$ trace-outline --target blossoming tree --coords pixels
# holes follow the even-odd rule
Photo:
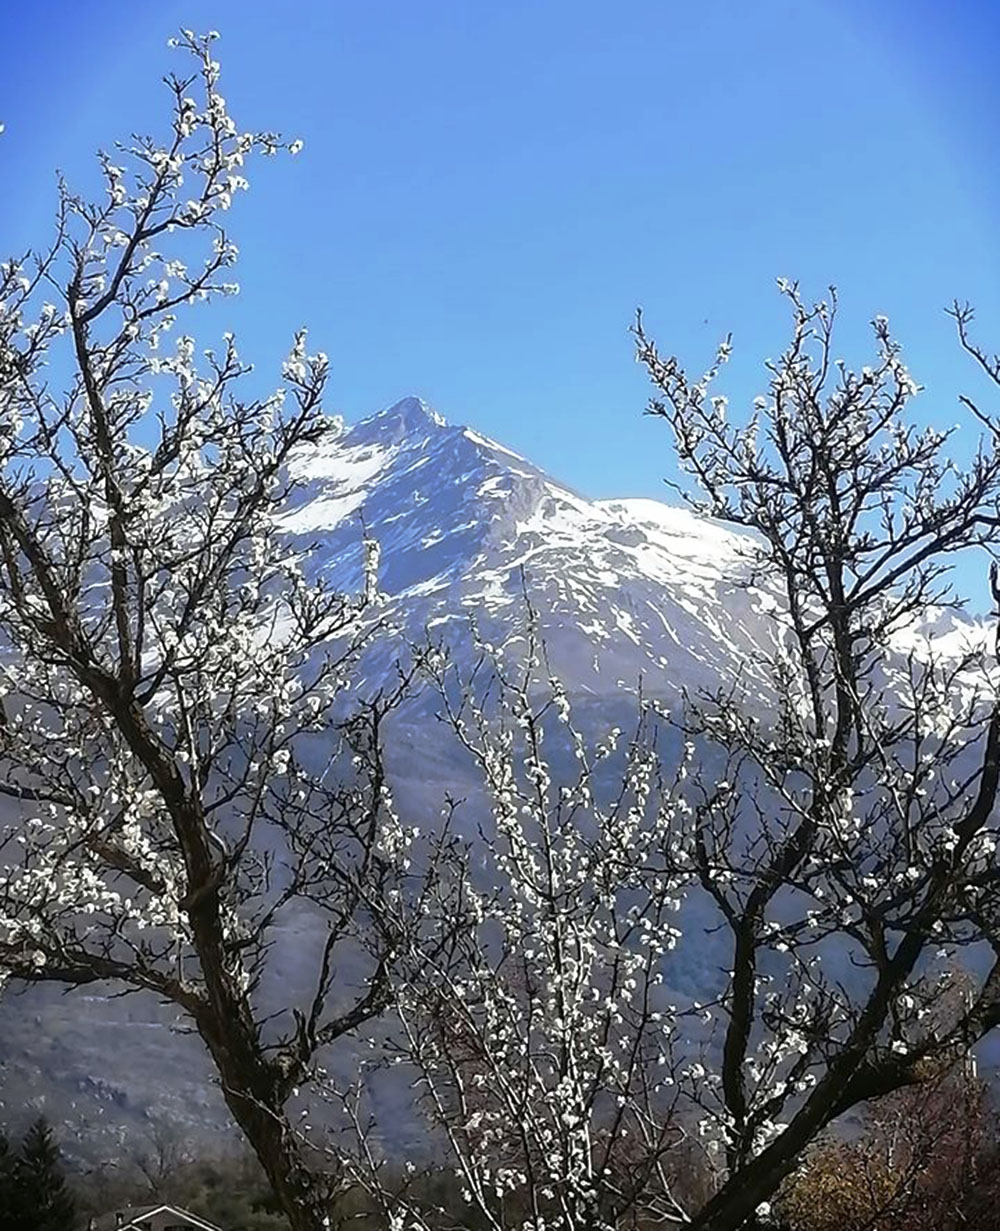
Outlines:
[[[945,644],[919,626],[956,603],[946,579],[951,553],[992,543],[998,521],[1000,465],[995,421],[979,414],[988,431],[963,467],[948,457],[950,432],[912,426],[910,404],[918,390],[882,317],[873,322],[877,355],[872,367],[853,373],[832,350],[837,298],[809,307],[794,286],[781,284],[793,310],[792,342],[770,370],[769,386],[744,422],[730,422],[726,399],[710,389],[730,347],[702,380],[690,381],[676,359],[662,357],[637,323],[638,354],[658,390],[649,410],[673,428],[678,462],[701,491],[695,502],[705,513],[751,533],[750,580],[776,589],[776,649],[763,663],[774,685],[772,712],[754,713],[734,681],[692,705],[684,723],[705,750],[701,765],[722,764],[722,773],[695,772],[691,785],[694,879],[728,938],[728,975],[711,1009],[718,1034],[715,1065],[694,1099],[718,1135],[723,1162],[718,1190],[692,1222],[707,1231],[735,1228],[771,1195],[818,1131],[851,1107],[939,1072],[1000,1022],[1000,933],[997,928],[996,804],[1000,774],[1000,709],[993,639],[982,628]],[[966,1005],[944,1024],[932,1011],[937,987],[932,962],[977,945],[997,952]]]
[[[392,964],[407,948],[420,905],[401,858],[407,837],[393,814],[380,756],[380,726],[395,698],[385,695],[347,710],[342,702],[375,590],[370,580],[356,599],[309,578],[275,533],[274,514],[290,491],[289,460],[330,428],[320,409],[328,363],[297,334],[276,393],[251,399],[242,394],[246,372],[232,336],[201,355],[180,327],[195,302],[233,292],[226,278],[237,254],[222,225],[252,155],[298,150],[272,133],[239,131],[219,90],[212,40],[185,31],[174,43],[194,66],[188,76],[167,78],[173,120],[165,142],[140,137],[100,159],[104,196],[91,203],[61,184],[56,236],[47,252],[0,266],[0,784],[6,824],[0,885],[0,964],[11,977],[79,985],[111,980],[174,1004],[195,1027],[215,1064],[225,1102],[259,1157],[292,1228],[308,1231],[327,1225],[323,1183],[291,1122],[289,1106],[323,1049],[383,1011]],[[273,950],[289,912],[307,909],[321,941],[309,995],[277,1014],[267,1015],[260,995],[274,975]],[[353,992],[334,977],[345,944],[360,975]]]
[[[722,680],[716,695],[689,698],[684,712],[658,717],[648,701],[636,737],[618,754],[578,735],[568,700],[533,646],[513,670],[510,645],[490,655],[460,690],[439,678],[444,716],[478,766],[491,806],[478,849],[482,890],[475,899],[478,924],[458,939],[457,962],[397,992],[403,1037],[397,1059],[415,1071],[476,1218],[492,1228],[573,1231],[650,1223],[723,1231],[754,1225],[816,1136],[850,1108],[942,1073],[1000,1022],[1000,872],[996,860],[1000,725],[993,633],[960,620],[946,641],[932,635],[952,604],[946,577],[951,552],[989,546],[997,530],[1000,477],[996,422],[977,411],[988,432],[964,467],[947,459],[948,433],[906,422],[917,389],[882,318],[874,323],[877,360],[857,374],[833,359],[834,300],[811,308],[788,284],[793,336],[747,420],[734,423],[712,386],[730,352],[727,341],[708,375],[694,382],[637,327],[639,354],[658,390],[650,410],[673,428],[679,464],[701,491],[692,501],[703,512],[746,532],[744,570],[731,584],[751,588],[774,633],[742,679]],[[667,991],[672,961],[695,960],[705,948],[720,972],[698,1001]],[[966,954],[980,976],[961,1005],[940,996],[955,962]],[[404,1223],[423,1216],[397,1191],[382,1191],[384,1210]],[[699,1158],[710,1176],[701,1190],[684,1179]],[[674,732],[657,750],[655,726]],[[957,313],[966,345],[969,315]]]
[[[673,1168],[687,1136],[676,1118],[674,1022],[663,995],[663,960],[680,934],[675,925],[684,885],[672,875],[665,837],[677,824],[676,810],[660,779],[656,712],[644,706],[629,737],[616,728],[596,747],[577,729],[568,697],[548,669],[530,608],[526,642],[515,636],[504,652],[481,642],[477,667],[466,676],[445,653],[428,659],[447,725],[479,770],[491,807],[472,844],[471,868],[460,884],[467,922],[440,959],[424,965],[419,978],[394,983],[396,1028],[386,1060],[412,1076],[427,1118],[447,1146],[464,1212],[428,1204],[425,1189],[384,1185],[384,1160],[369,1147],[370,1123],[356,1087],[343,1098],[362,1148],[351,1172],[372,1193],[390,1225],[430,1227],[443,1217],[471,1217],[492,1229],[619,1226],[631,1219],[684,1220],[684,1187]],[[452,902],[458,893],[445,874],[435,887]],[[553,768],[551,750],[563,756],[562,768]]]

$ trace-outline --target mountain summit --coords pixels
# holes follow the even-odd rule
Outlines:
[[[751,541],[687,510],[647,499],[588,500],[506,447],[465,426],[453,426],[417,398],[409,397],[299,454],[291,468],[300,485],[280,523],[290,540],[345,588],[356,588],[360,578],[362,528],[381,544],[380,591],[396,619],[417,636],[427,628],[451,641],[472,614],[486,630],[506,625],[523,609],[525,588],[541,621],[553,665],[571,691],[606,697],[643,677],[647,689],[665,695],[711,684],[737,670],[750,679],[759,650],[773,641],[773,598],[745,585]]]
[[[570,691],[596,698],[613,696],[643,680],[646,692],[668,699],[738,681],[763,706],[771,699],[766,661],[773,656],[779,635],[780,592],[748,583],[754,541],[688,509],[649,499],[590,500],[550,477],[524,457],[468,427],[452,425],[417,397],[408,397],[300,452],[290,467],[299,484],[280,523],[292,544],[344,589],[357,589],[361,580],[363,534],[375,537],[381,548],[379,587],[392,620],[418,640],[429,630],[456,648],[467,642],[470,616],[490,637],[501,636],[523,615],[525,588],[540,621],[552,665]],[[941,611],[919,626],[939,651],[982,635],[980,627]]]

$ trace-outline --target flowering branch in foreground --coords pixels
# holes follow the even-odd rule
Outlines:
[[[242,132],[228,114],[210,37],[185,32],[174,42],[193,68],[166,81],[173,114],[165,140],[140,137],[100,158],[104,196],[90,203],[61,185],[55,239],[47,252],[0,266],[0,784],[8,821],[0,883],[0,963],[13,978],[81,985],[108,980],[157,994],[192,1021],[214,1062],[227,1105],[260,1159],[293,1229],[312,1231],[326,1224],[325,1181],[291,1121],[290,1105],[313,1073],[317,1054],[384,1012],[393,965],[412,943],[425,892],[407,866],[409,835],[395,814],[381,759],[381,726],[406,687],[348,708],[343,700],[369,621],[373,584],[352,598],[310,579],[277,533],[274,518],[292,487],[288,463],[330,429],[321,409],[329,363],[297,334],[277,389],[264,397],[245,397],[247,372],[232,335],[202,354],[180,327],[195,302],[235,292],[227,277],[237,255],[222,222],[255,155],[297,150],[270,132]],[[276,1015],[264,1013],[265,994],[283,975],[282,927],[304,914],[321,941],[303,998]],[[345,946],[359,977],[348,987],[336,973]]]

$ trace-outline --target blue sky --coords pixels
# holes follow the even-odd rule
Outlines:
[[[734,402],[757,391],[760,360],[782,348],[786,317],[773,280],[788,275],[819,296],[830,281],[841,291],[844,355],[864,363],[866,323],[877,311],[888,314],[925,393],[920,414],[939,425],[957,421],[957,393],[981,391],[942,310],[956,296],[977,304],[983,341],[1000,349],[1000,131],[1000,93],[993,64],[1000,41],[1000,7],[991,2],[748,0],[636,0],[625,6],[590,0],[330,0],[288,4],[203,0],[48,0],[46,4],[4,7],[5,72],[0,80],[0,248],[15,251],[43,238],[52,213],[54,168],[85,180],[89,152],[131,129],[154,129],[165,102],[157,78],[174,63],[164,42],[177,26],[219,29],[224,92],[241,127],[274,126],[306,142],[299,159],[262,164],[230,221],[241,250],[241,297],[226,310],[260,371],[276,370],[292,330],[302,323],[333,361],[332,409],[353,419],[411,392],[520,450],[587,495],[661,495],[672,465],[665,427],[641,416],[647,392],[626,332],[637,304],[660,343],[698,368],[730,328],[737,348],[728,381]]]

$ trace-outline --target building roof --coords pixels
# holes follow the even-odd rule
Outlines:
[[[182,1208],[165,1203],[158,1203],[145,1206],[135,1206],[112,1212],[97,1219],[94,1224],[95,1231],[135,1231],[139,1224],[158,1214],[165,1213],[175,1215],[196,1231],[222,1231],[217,1226]]]

